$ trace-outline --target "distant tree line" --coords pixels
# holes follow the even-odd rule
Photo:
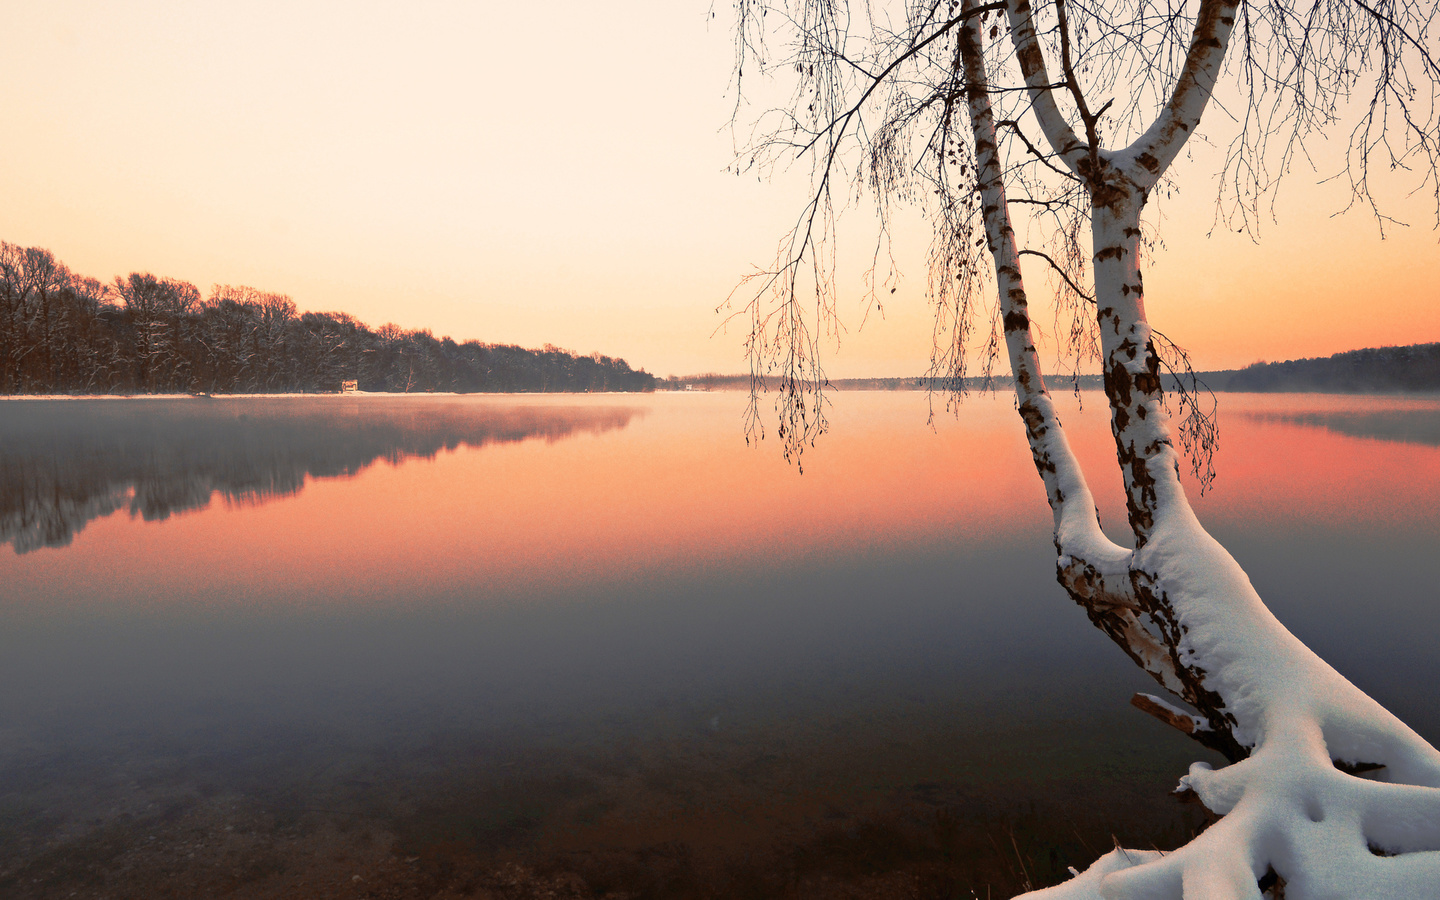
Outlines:
[[[1440,392],[1440,342],[1354,350],[1327,357],[1255,363],[1242,369],[1196,372],[1202,388],[1226,392],[1405,393],[1414,392]],[[997,375],[993,378],[969,377],[962,380],[929,376],[915,377],[828,379],[825,387],[837,390],[882,390],[983,391],[1008,388],[1013,382],[1009,375]],[[753,385],[751,375],[707,373],[687,376],[670,376],[656,383],[659,390],[750,390]],[[1100,390],[1104,387],[1101,375],[1058,373],[1044,376],[1047,384],[1060,389]],[[1170,393],[1188,385],[1188,381],[1167,373],[1161,379],[1164,390]],[[764,377],[758,382],[763,391],[780,390],[779,377]]]
[[[955,378],[947,376],[927,376],[916,377],[827,378],[824,383],[826,389],[844,391],[940,391],[963,390],[978,391],[989,390],[993,387],[1008,387],[1011,382],[1009,376]],[[712,372],[685,376],[670,376],[657,380],[656,391],[750,391],[754,386],[767,393],[781,390],[782,384],[779,376],[761,376],[754,378],[749,374],[724,374]]]
[[[655,377],[620,360],[598,354],[579,356],[549,345],[539,350],[434,337],[430,330],[406,331],[392,324],[372,330],[345,313],[299,313],[289,297],[241,286],[215,285],[207,298],[192,283],[136,272],[108,284],[72,272],[49,251],[0,242],[0,394],[205,392],[212,393],[334,392],[353,379],[361,390],[393,392],[647,391],[655,389]]]
[[[1217,390],[1261,392],[1288,391],[1350,393],[1383,393],[1440,391],[1440,343],[1421,344],[1364,349],[1336,354],[1330,357],[1301,359],[1270,363],[1258,362],[1243,369],[1204,375]]]

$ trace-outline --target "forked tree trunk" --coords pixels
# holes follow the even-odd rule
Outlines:
[[[1043,379],[1033,339],[1017,247],[1009,216],[993,113],[988,97],[979,18],[968,16],[959,36],[960,54],[966,78],[967,103],[975,139],[977,172],[987,241],[994,259],[1007,352],[1016,384],[1018,409],[1024,423],[1032,456],[1052,509],[1059,581],[1086,610],[1093,622],[1170,691],[1184,690],[1165,647],[1143,627],[1136,613],[1140,612],[1130,575],[1130,552],[1109,540],[1101,529],[1093,496],[1066,438]],[[975,8],[973,0],[966,0],[965,11]]]
[[[1161,394],[1158,364],[1145,312],[1139,261],[1139,218],[1148,192],[1199,121],[1235,19],[1232,0],[1203,0],[1189,57],[1163,115],[1131,148],[1112,153],[1080,140],[1058,112],[1025,0],[1016,0],[1010,9],[1012,36],[1038,119],[1056,153],[1084,180],[1091,193],[1095,288],[1106,391],[1136,549],[1120,548],[1101,534],[1092,498],[1041,379],[1008,211],[984,65],[978,17],[967,18],[960,39],[987,239],[994,258],[1008,352],[1030,448],[1053,511],[1059,580],[1092,620],[1170,692],[1194,708],[1193,714],[1152,696],[1138,704],[1228,757],[1233,764],[1217,771],[1199,762],[1180,783],[1221,819],[1189,844],[1173,852],[1115,850],[1077,878],[1039,894],[1055,898],[1156,898],[1196,900],[1259,898],[1263,889],[1288,898],[1420,898],[1440,895],[1440,753],[1316,656],[1272,617],[1233,558],[1201,528],[1186,498]]]

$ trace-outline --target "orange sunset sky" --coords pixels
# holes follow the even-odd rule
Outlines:
[[[246,284],[291,295],[301,310],[343,310],[374,326],[388,322],[463,339],[605,352],[660,375],[744,369],[740,332],[722,330],[715,309],[753,264],[767,264],[807,185],[802,170],[767,183],[723,172],[732,155],[728,5],[664,0],[620,4],[455,2],[48,2],[7,9],[5,54],[1,54],[0,240],[48,248],[75,270],[104,280],[138,269],[209,285]],[[1386,241],[1363,211],[1332,218],[1347,199],[1340,185],[1318,183],[1335,169],[1334,154],[1316,153],[1318,171],[1296,168],[1257,244],[1232,232],[1207,236],[1213,217],[1213,153],[1199,146],[1176,172],[1181,195],[1163,207],[1163,249],[1146,275],[1147,298],[1154,323],[1191,351],[1198,367],[1218,368],[1388,344],[1440,341],[1440,260],[1432,194],[1406,194],[1415,181],[1387,180],[1389,211],[1412,227],[1392,229]],[[857,264],[840,308],[849,332],[826,366],[835,377],[919,374],[927,366],[930,332],[924,289],[922,224],[900,228],[903,281],[882,319],[863,319]],[[858,218],[839,249],[847,260],[866,257],[872,238]],[[1044,272],[1028,271],[1032,295],[1046,294]],[[1223,133],[1225,123],[1212,107],[1204,126]]]

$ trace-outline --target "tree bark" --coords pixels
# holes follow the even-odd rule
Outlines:
[[[1102,150],[1067,61],[1065,86],[1075,90],[1089,144],[1060,115],[1026,0],[1016,0],[1009,9],[1012,37],[1039,123],[1054,151],[1086,186],[1091,199],[1095,289],[1105,387],[1136,550],[1123,551],[1088,532],[1089,518],[1072,514],[1069,499],[1051,485],[1074,461],[1050,449],[1064,444],[1053,411],[1030,395],[1044,396],[1029,335],[1003,192],[987,185],[1000,174],[994,154],[983,161],[982,190],[1020,402],[1032,448],[1054,510],[1061,582],[1097,625],[1170,691],[1198,711],[1197,717],[1150,697],[1137,704],[1232,760],[1220,771],[1198,762],[1181,784],[1221,819],[1185,847],[1168,854],[1116,850],[1081,876],[1043,894],[1057,898],[1180,897],[1190,900],[1259,898],[1262,881],[1298,896],[1419,897],[1433,895],[1440,871],[1440,753],[1316,656],[1272,616],[1234,559],[1200,526],[1185,495],[1163,402],[1158,361],[1146,315],[1140,260],[1140,214],[1150,191],[1196,127],[1206,105],[1234,22],[1233,0],[1202,0],[1187,61],[1161,116],[1128,149]],[[994,148],[994,134],[985,103],[977,32],[969,29],[966,65],[978,149]],[[1356,777],[1363,769],[1391,785]],[[1077,469],[1065,483],[1085,484]],[[1130,590],[1116,587],[1123,568]],[[1379,865],[1398,853],[1402,863]]]
[[[994,120],[983,59],[980,19],[971,15],[964,20],[958,43],[965,75],[966,95],[975,142],[977,171],[987,243],[994,260],[1008,357],[1015,379],[1018,406],[1036,469],[1045,487],[1053,517],[1058,579],[1098,628],[1110,636],[1139,665],[1169,691],[1185,694],[1185,681],[1172,653],[1142,623],[1138,615],[1144,611],[1130,570],[1131,552],[1108,539],[1101,529],[1093,497],[1069,444],[1044,383],[1034,343],[1013,228],[1010,222]],[[974,0],[966,0],[963,11],[974,9]]]

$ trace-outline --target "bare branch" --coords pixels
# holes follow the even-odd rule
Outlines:
[[[1027,255],[1035,256],[1044,260],[1050,265],[1052,269],[1065,283],[1071,290],[1091,304],[1095,302],[1094,297],[1086,292],[1075,283],[1061,266],[1049,255],[1040,251],[1027,249],[1018,251],[1018,255],[1023,256]]]

